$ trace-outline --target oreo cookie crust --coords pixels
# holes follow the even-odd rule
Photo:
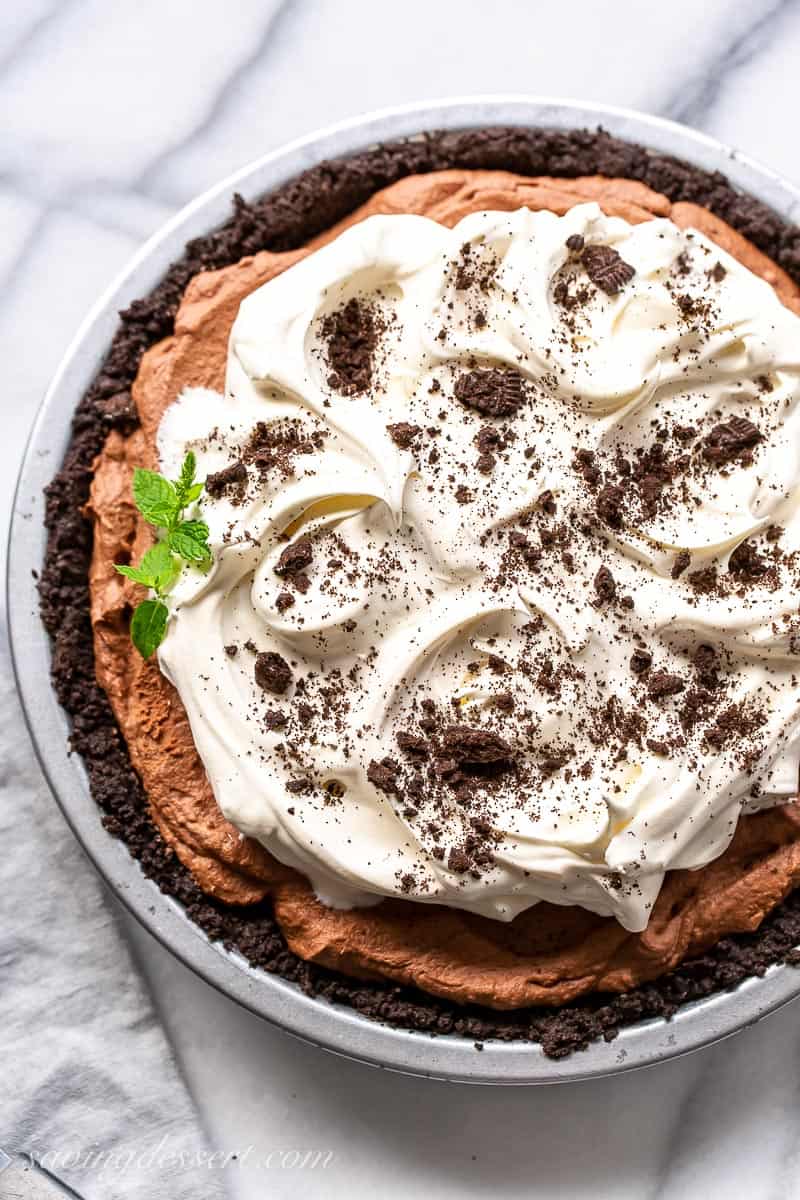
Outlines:
[[[126,310],[102,368],[76,409],[72,437],[62,468],[47,491],[48,546],[40,584],[42,618],[53,642],[53,683],[60,702],[73,718],[72,747],[83,756],[106,829],[121,839],[162,891],[180,901],[191,919],[212,938],[243,954],[251,963],[296,983],[308,994],[350,1006],[366,1016],[398,1026],[433,1033],[457,1033],[476,1040],[517,1039],[540,1042],[547,1055],[560,1058],[600,1037],[611,1041],[621,1026],[646,1018],[671,1016],[681,1004],[732,986],[778,962],[794,962],[800,935],[800,890],[775,909],[756,933],[725,938],[705,954],[653,982],[612,997],[600,995],[557,1009],[526,1009],[504,1014],[486,1008],[457,1006],[406,987],[360,982],[299,959],[289,949],[267,903],[235,909],[206,897],[154,828],[144,792],[106,698],[95,677],[87,577],[93,530],[81,511],[88,497],[93,462],[111,428],[129,431],[137,421],[129,392],[145,350],[173,332],[174,316],[186,285],[197,272],[226,266],[251,253],[295,249],[355,209],[377,191],[405,176],[455,167],[507,170],[529,175],[575,176],[597,174],[640,180],[675,201],[692,201],[719,215],[800,282],[800,233],[757,201],[734,190],[722,176],[614,139],[604,132],[490,129],[455,133],[432,133],[417,141],[400,141],[315,167],[252,205],[235,196],[233,216],[222,228],[192,242],[153,292]]]

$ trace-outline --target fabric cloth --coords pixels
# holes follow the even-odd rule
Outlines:
[[[65,823],[36,763],[14,688],[5,630],[0,628],[0,1052],[0,1148],[8,1154],[31,1153],[87,1200],[121,1200],[143,1196],[210,1200],[223,1195],[221,1175],[207,1166],[210,1153],[193,1105],[143,981],[136,968],[101,883]],[[5,1193],[0,1169],[0,1198]]]

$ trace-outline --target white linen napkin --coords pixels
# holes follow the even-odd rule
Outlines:
[[[224,1195],[222,1173],[209,1164],[210,1151],[170,1047],[99,880],[66,825],[36,763],[14,689],[5,629],[0,627],[0,1016],[0,1148],[6,1155],[31,1154],[88,1200],[125,1200],[146,1195],[174,1200],[213,1200]],[[0,1176],[0,1198],[10,1193],[3,1183],[15,1174],[13,1162]]]

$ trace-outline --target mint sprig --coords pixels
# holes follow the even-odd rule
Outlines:
[[[204,488],[204,482],[195,482],[196,462],[194,453],[189,451],[184,460],[178,480],[173,482],[155,472],[141,468],[135,469],[132,490],[137,508],[147,522],[164,533],[164,537],[147,550],[138,566],[115,564],[115,569],[122,575],[152,590],[156,596],[140,603],[134,612],[130,627],[131,639],[143,657],[148,659],[164,639],[169,614],[165,598],[177,580],[185,563],[206,568],[213,559],[208,543],[209,529],[203,520],[184,520],[185,509],[198,499]]]

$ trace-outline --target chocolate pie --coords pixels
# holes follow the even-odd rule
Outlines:
[[[313,170],[251,206],[238,198],[229,224],[192,244],[155,291],[126,311],[104,366],[78,409],[71,446],[48,500],[49,548],[41,585],[43,618],[54,640],[53,674],[106,825],[208,935],[315,994],[408,1029],[538,1041],[554,1057],[792,959],[800,937],[797,672],[800,521],[798,515],[800,234],[720,178],[600,134],[486,129],[382,147]],[[206,530],[213,561],[185,565],[170,590],[167,635],[147,659],[130,642],[131,611],[148,593],[115,566],[139,562],[155,539],[131,492],[136,467],[176,478],[189,453],[206,488],[186,513]]]

